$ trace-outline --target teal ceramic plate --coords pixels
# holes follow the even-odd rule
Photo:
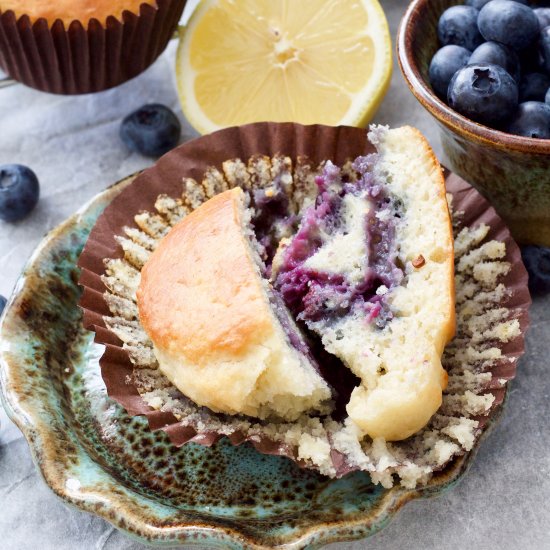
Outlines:
[[[415,498],[440,494],[463,475],[474,453],[455,461],[421,490],[408,490],[398,487],[388,490],[372,484],[368,475],[359,472],[334,481],[300,468],[286,458],[261,455],[246,443],[236,448],[223,440],[211,448],[190,444],[176,450],[163,432],[150,432],[145,417],[130,417],[107,396],[98,368],[103,346],[93,343],[93,335],[83,329],[77,303],[80,295],[76,263],[90,230],[103,208],[131,181],[126,179],[104,192],[45,238],[30,260],[5,311],[1,329],[1,378],[5,408],[27,438],[35,463],[54,492],[69,503],[100,516],[141,541],[167,547],[180,543],[203,544],[211,548],[317,547],[325,543],[366,537],[384,527],[404,503]]]

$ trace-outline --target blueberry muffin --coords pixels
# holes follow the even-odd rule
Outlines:
[[[172,153],[174,163],[162,162],[154,175],[139,182],[150,198],[122,216],[118,209],[128,207],[122,196],[88,246],[97,252],[85,262],[82,280],[94,281],[94,291],[85,288],[84,303],[95,308],[84,320],[108,346],[101,368],[110,394],[132,414],[146,414],[153,429],[165,429],[176,446],[191,442],[209,445],[226,436],[235,444],[247,441],[263,453],[279,454],[334,478],[359,470],[368,472],[374,482],[389,487],[398,482],[409,488],[425,483],[454,457],[470,451],[481,434],[489,414],[500,401],[513,361],[500,348],[521,335],[517,312],[504,306],[510,292],[503,283],[511,268],[504,243],[488,239],[491,229],[487,224],[465,225],[458,210],[451,217],[441,169],[424,138],[414,128],[389,129],[372,127],[368,143],[361,132],[363,156],[318,162],[300,154],[254,154],[247,158],[226,157],[221,139],[205,138]],[[200,155],[209,139],[220,158],[206,169],[188,150]]]
[[[63,94],[78,94],[101,91],[118,85],[134,77],[143,71],[162,53],[177,26],[185,4],[185,0],[119,0],[115,2],[82,0],[53,2],[25,0],[1,0],[0,5],[0,68],[13,78],[29,86],[47,92]]]

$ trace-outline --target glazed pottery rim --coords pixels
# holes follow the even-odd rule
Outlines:
[[[431,0],[413,0],[409,5],[399,25],[396,42],[398,60],[401,71],[410,90],[423,107],[427,110],[445,126],[470,141],[475,141],[484,145],[503,150],[546,155],[550,155],[550,139],[542,139],[519,136],[493,129],[473,121],[455,111],[437,97],[421,74],[413,52],[411,46],[418,21],[423,18]]]
[[[210,523],[201,524],[191,521],[179,521],[167,526],[156,526],[144,521],[132,511],[121,506],[119,502],[103,491],[71,492],[66,484],[68,478],[52,474],[56,464],[47,463],[48,445],[54,445],[57,440],[53,438],[48,426],[40,416],[40,411],[23,405],[24,399],[12,388],[8,390],[8,360],[0,348],[0,397],[8,416],[20,429],[30,448],[32,459],[45,482],[55,494],[67,503],[104,519],[133,538],[152,545],[170,545],[191,542],[191,537],[198,535],[206,536],[200,541],[209,544],[232,543],[248,548],[268,548],[237,528],[217,523],[215,515]],[[278,547],[289,548],[318,547],[325,544],[367,537],[381,530],[408,501],[439,495],[462,479],[472,462],[480,446],[500,418],[506,403],[506,398],[488,424],[471,451],[455,460],[445,469],[436,475],[428,486],[415,489],[405,489],[398,486],[388,491],[376,513],[374,523],[371,517],[362,517],[334,522],[323,522],[309,526]],[[30,257],[0,318],[0,344],[6,331],[9,335],[8,322],[15,315],[12,307],[25,288],[26,275],[36,267],[42,257],[48,253],[61,235],[78,226],[81,216],[96,205],[113,198],[131,180],[130,176],[97,195],[78,211],[47,234]],[[169,532],[176,537],[170,541],[161,540],[160,536]],[[116,479],[111,478],[114,485],[120,484]],[[99,500],[101,507],[96,506]]]

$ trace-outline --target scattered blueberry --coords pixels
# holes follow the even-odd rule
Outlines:
[[[514,50],[500,43],[492,41],[488,41],[483,43],[475,49],[470,58],[468,64],[472,64],[489,63],[498,65],[505,69],[514,79],[517,82],[519,82],[520,76],[520,67],[518,57]]]
[[[451,7],[444,11],[439,20],[438,25],[438,36],[440,41],[443,46],[452,44],[461,46],[469,50],[473,50],[484,41],[478,30],[477,24],[478,10],[470,6],[458,5]]]
[[[1,315],[7,303],[7,299],[4,296],[0,295],[0,315]]]
[[[39,182],[34,172],[26,166],[14,164],[0,166],[0,219],[9,222],[16,222],[26,217],[33,210],[37,203],[39,198]]]
[[[526,137],[545,139],[550,139],[550,105],[542,102],[534,101],[528,101],[520,104],[517,111],[507,127],[509,133]]]
[[[130,150],[152,157],[158,157],[172,149],[177,145],[181,134],[181,125],[175,114],[166,106],[159,104],[149,104],[141,107],[127,116],[121,123],[120,134],[122,140]]]
[[[520,82],[519,89],[519,98],[520,102],[531,101],[544,101],[547,90],[550,88],[550,77],[542,73],[530,73],[523,76]]]
[[[540,50],[539,50],[542,61],[542,65],[545,71],[550,75],[550,26],[546,26],[540,33],[539,46]]]
[[[541,7],[533,10],[539,22],[540,30],[550,25],[550,8],[546,7]]]
[[[531,8],[512,0],[493,0],[488,3],[480,10],[477,22],[480,33],[487,40],[491,40],[503,43],[517,50],[525,48],[532,44],[536,39],[540,30],[537,17]]]
[[[471,52],[462,46],[452,45],[447,45],[438,50],[432,59],[429,68],[429,77],[431,85],[438,96],[446,101],[449,83],[457,70],[465,66],[470,58]]]
[[[550,291],[550,248],[543,247],[532,245],[527,245],[522,247],[522,258],[529,275],[529,289],[535,294],[542,294]]]
[[[449,106],[470,119],[487,125],[494,126],[510,118],[516,109],[518,101],[518,90],[515,81],[502,67],[492,64],[478,64],[476,65],[469,65],[457,71],[450,83],[448,93],[448,102]]]

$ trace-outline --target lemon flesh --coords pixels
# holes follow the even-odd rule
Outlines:
[[[330,125],[346,124],[363,127],[368,123],[388,87],[392,65],[390,36],[384,13],[377,0],[205,0],[199,4],[186,27],[182,28],[177,58],[178,90],[184,113],[192,125],[202,134],[225,127],[260,121],[291,121],[305,124],[320,123]]]

